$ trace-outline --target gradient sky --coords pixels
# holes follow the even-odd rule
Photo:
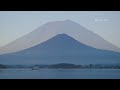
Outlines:
[[[25,35],[30,32],[49,21],[60,21],[68,19],[72,20],[80,24],[86,28],[96,33],[101,36],[106,40],[119,47],[120,47],[120,11],[0,11],[0,47],[5,45],[16,39]]]

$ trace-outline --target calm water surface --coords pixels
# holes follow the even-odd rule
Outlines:
[[[24,69],[0,69],[0,79],[120,79],[120,69],[42,69],[38,70]]]

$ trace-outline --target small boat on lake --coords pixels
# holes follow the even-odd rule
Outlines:
[[[32,68],[32,70],[39,70],[39,65],[34,65]]]

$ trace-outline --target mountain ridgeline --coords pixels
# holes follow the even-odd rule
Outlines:
[[[30,48],[28,48],[18,52],[12,53],[1,55],[0,56],[0,63],[3,64],[49,64],[64,63],[81,64],[113,64],[120,63],[120,53],[112,51],[97,49],[90,46],[84,44],[76,40],[68,35],[63,33],[64,34],[59,34],[51,38],[46,41],[39,44]]]

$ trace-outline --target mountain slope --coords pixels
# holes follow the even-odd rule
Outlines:
[[[64,63],[82,64],[97,64],[101,63],[105,64],[106,63],[108,64],[119,63],[120,53],[115,52],[111,51],[97,49],[86,45],[65,34],[58,34],[52,38],[42,43],[30,48],[14,53],[7,54],[1,55],[0,56],[0,63],[3,64],[47,64]]]
[[[0,54],[15,52],[26,49],[27,48],[29,48],[39,44],[46,41],[47,40],[57,35],[58,34],[64,33],[72,37],[78,41],[87,45],[90,46],[100,49],[107,50],[115,51],[119,52],[120,50],[119,48],[115,46],[103,39],[103,38],[96,34],[91,31],[90,31],[83,27],[79,24],[70,20],[66,20],[64,21],[59,21],[49,22],[39,27],[35,30],[28,34],[20,38],[19,38],[16,40],[1,48],[0,49]]]

